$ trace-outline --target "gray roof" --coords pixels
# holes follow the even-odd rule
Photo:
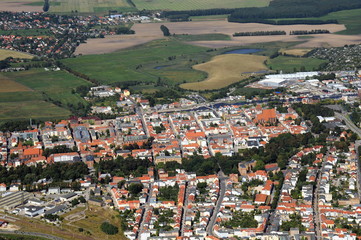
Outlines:
[[[44,215],[51,214],[57,213],[67,208],[66,205],[61,205],[57,206],[47,211],[45,211]]]

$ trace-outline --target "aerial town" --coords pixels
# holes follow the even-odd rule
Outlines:
[[[113,119],[101,119],[97,117],[74,117],[56,122],[30,123],[27,131],[1,132],[1,168],[12,169],[21,166],[46,168],[61,164],[70,164],[80,170],[72,175],[66,171],[63,176],[46,176],[40,179],[27,169],[21,179],[2,177],[0,207],[4,213],[42,219],[53,224],[60,224],[62,214],[85,204],[115,209],[122,215],[124,235],[129,239],[268,239],[273,236],[312,239],[357,239],[361,234],[360,176],[357,135],[350,130],[349,123],[340,117],[316,112],[317,123],[327,125],[322,131],[329,133],[325,139],[305,111],[295,109],[304,106],[311,106],[326,99],[334,101],[358,101],[358,91],[343,86],[358,85],[360,80],[340,72],[334,80],[305,80],[299,75],[290,76],[280,75],[276,83],[298,82],[289,86],[292,91],[303,91],[299,100],[284,101],[275,107],[270,107],[271,99],[261,102],[257,99],[246,101],[242,105],[226,104],[212,104],[208,106],[187,99],[167,105],[150,107],[149,101],[122,89],[100,86],[91,88],[86,98],[120,96],[115,105],[130,113]],[[293,141],[290,136],[307,138],[285,153],[281,151],[275,159],[265,163],[242,155],[257,153],[260,158],[263,151],[268,151],[274,139],[284,139],[279,141]],[[205,161],[202,168],[195,169],[185,163],[190,159],[204,161],[222,157],[231,164],[230,169],[223,169],[219,162],[209,167]],[[118,161],[133,161],[117,171],[110,166]],[[92,111],[112,111],[111,106],[93,107]],[[1,227],[5,229],[14,224],[3,218]],[[272,80],[262,80],[259,84]],[[280,95],[280,99],[288,97]]]
[[[361,240],[361,20],[361,0],[236,0],[40,0],[0,0],[0,240],[241,240]]]

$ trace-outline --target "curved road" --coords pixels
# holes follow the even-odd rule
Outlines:
[[[216,205],[214,209],[211,217],[206,228],[206,231],[208,236],[214,236],[213,227],[214,227],[217,216],[220,210],[221,204],[222,204],[226,189],[226,180],[227,178],[221,170],[218,174],[219,180],[220,191],[218,199]]]

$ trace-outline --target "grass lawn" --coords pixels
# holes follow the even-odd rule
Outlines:
[[[185,34],[181,34],[179,35],[175,35],[174,38],[181,41],[207,41],[226,40],[231,40],[231,38],[229,35],[223,34],[207,34],[193,35]]]
[[[127,0],[109,0],[105,1],[101,0],[62,0],[59,5],[51,6],[49,11],[56,13],[69,13],[73,11],[77,11],[79,13],[88,13],[107,14],[109,10],[126,11],[133,11],[136,9],[128,4]]]
[[[273,59],[269,59],[267,62],[267,66],[271,68],[273,70],[283,71],[285,73],[290,72],[294,72],[294,68],[296,71],[300,71],[300,67],[305,67],[306,71],[310,71],[317,70],[320,65],[327,62],[326,60],[323,60],[311,58],[291,57],[281,56],[279,56]]]
[[[269,5],[270,0],[256,0],[258,1],[250,0],[226,0],[222,1],[216,0],[207,0],[203,1],[187,0],[181,0],[183,1],[175,0],[132,0],[138,9],[155,10],[189,10],[200,9],[223,8],[230,8],[253,7],[263,7]]]
[[[0,60],[3,60],[9,57],[15,58],[19,58],[32,59],[33,57],[33,56],[29,54],[16,51],[8,50],[4,49],[0,49]]]
[[[252,75],[254,75],[258,72],[268,70],[268,68],[264,65],[264,61],[268,58],[263,56],[250,55],[246,54],[227,54],[214,57],[211,61],[201,64],[193,66],[195,69],[203,71],[208,73],[208,77],[206,80],[199,82],[182,84],[181,87],[186,89],[195,90],[208,90],[219,89],[248,78]]]
[[[119,217],[117,217],[118,213],[115,211],[107,208],[105,209],[100,207],[92,206],[85,212],[86,217],[78,221],[75,221],[68,224],[67,225],[68,221],[64,221],[63,225],[64,229],[70,231],[79,232],[78,229],[83,227],[84,233],[82,234],[86,234],[86,232],[90,232],[91,234],[90,236],[94,239],[124,240],[126,239],[123,233],[120,228],[120,221],[121,221]],[[107,221],[115,226],[117,226],[119,230],[118,234],[114,235],[107,235],[101,231],[100,226],[104,221]]]
[[[66,72],[62,71],[46,71],[43,69],[30,69],[32,70],[18,72],[4,73],[6,77],[30,88],[40,93],[44,93],[50,98],[60,102],[65,105],[69,103],[76,104],[80,102],[84,104],[84,100],[78,95],[72,93],[72,90],[77,87],[83,85],[90,85],[90,83],[82,79],[76,77]]]
[[[193,70],[191,66],[204,61],[208,61],[215,52],[207,52],[208,48],[190,45],[175,40],[167,39],[153,41],[146,44],[129,49],[107,54],[79,56],[79,57],[61,60],[63,63],[78,72],[85,74],[91,78],[95,79],[104,84],[109,84],[119,82],[125,82],[129,81],[141,83],[154,83],[160,79],[169,85],[173,85],[185,82],[193,82],[204,78],[204,74],[198,71]]]

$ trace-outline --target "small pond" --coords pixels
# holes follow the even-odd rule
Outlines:
[[[229,51],[222,53],[225,54],[247,54],[256,53],[264,50],[260,49],[237,49],[235,50]]]

